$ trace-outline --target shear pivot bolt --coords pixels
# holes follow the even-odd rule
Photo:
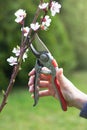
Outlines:
[[[40,58],[43,62],[47,62],[49,59],[47,54],[42,54],[40,57]]]

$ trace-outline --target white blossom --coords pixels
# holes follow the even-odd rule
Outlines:
[[[27,49],[23,56],[23,62],[25,62],[25,60],[28,56],[27,55],[28,49]]]
[[[51,21],[50,17],[47,15],[42,19],[41,29],[42,27],[43,30],[47,30],[47,29],[50,25]]]
[[[25,27],[21,28],[21,30],[24,34],[24,35],[26,38],[28,34],[30,30],[30,28],[29,27]]]
[[[49,3],[43,3],[39,5],[39,8],[42,9],[46,9],[47,8]]]
[[[55,16],[57,12],[58,14],[60,11],[61,6],[58,2],[52,1],[51,4],[51,8],[50,8],[52,16]]]
[[[6,60],[8,61],[6,62],[9,62],[9,65],[12,66],[16,65],[17,63],[17,58],[12,56]]]
[[[38,30],[40,26],[38,22],[30,24],[30,27],[35,31],[37,31]]]
[[[19,48],[18,44],[16,48],[13,48],[12,52],[16,55],[14,56],[17,56],[17,58],[20,54],[20,46]],[[28,48],[25,53],[23,55],[23,60],[25,63],[25,60],[27,57]]]
[[[21,9],[20,9],[16,11],[15,14],[16,17],[15,22],[20,23],[21,23],[26,16],[26,14],[25,10]]]
[[[15,46],[12,51],[16,56],[19,56],[20,54],[20,47],[18,45],[15,49]]]

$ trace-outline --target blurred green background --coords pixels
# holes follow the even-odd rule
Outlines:
[[[87,32],[87,27],[86,23],[87,19],[86,6],[86,0],[82,1],[83,0],[77,1],[71,0],[61,1],[62,0],[59,1],[62,5],[61,13],[52,18],[52,22],[51,26],[48,31],[41,31],[40,35],[42,39],[46,44],[49,49],[50,50],[57,61],[59,65],[59,67],[63,67],[64,68],[64,72],[66,75],[70,75],[74,70],[86,70],[87,68],[87,62],[86,58],[87,54],[86,48],[87,50],[87,40],[86,36]],[[12,67],[9,66],[6,60],[8,57],[12,55],[12,51],[13,47],[16,47],[16,45],[20,45],[21,37],[21,32],[20,30],[21,26],[14,22],[15,18],[14,14],[18,9],[22,8],[26,10],[27,14],[26,22],[26,26],[29,26],[33,19],[39,0],[31,0],[27,1],[21,0],[12,1],[14,0],[5,1],[5,3],[1,0],[0,5],[0,54],[0,73],[1,77],[0,86],[1,89],[6,87],[9,81],[10,76],[12,71]],[[35,61],[35,59],[31,53],[29,52],[28,58],[24,64],[22,64],[22,70],[17,77],[16,83],[21,85],[21,87],[25,85],[28,79],[27,73],[33,68]]]
[[[48,31],[44,32],[43,30],[40,34],[40,36],[54,56],[57,61],[59,65],[59,67],[63,67],[64,69],[64,74],[68,77],[75,83],[77,87],[85,92],[86,91],[87,91],[86,87],[87,79],[86,81],[87,75],[87,59],[86,61],[87,53],[87,1],[85,0],[68,0],[64,1],[60,0],[58,1],[62,4],[61,13],[52,18],[52,24]],[[85,130],[87,129],[86,125],[86,121],[84,119],[80,119],[78,116],[79,111],[71,108],[67,113],[63,113],[58,105],[53,99],[49,98],[41,99],[42,100],[39,105],[38,107],[33,109],[32,104],[32,99],[31,99],[27,89],[23,90],[22,89],[27,87],[28,77],[28,73],[33,67],[35,63],[35,57],[31,54],[33,53],[29,52],[28,57],[25,63],[22,64],[22,69],[18,75],[16,81],[15,86],[16,90],[14,90],[10,96],[9,100],[10,100],[7,106],[0,116],[0,129],[3,130],[12,130],[10,129],[17,130],[49,130],[47,129],[54,130],[52,129],[59,130],[57,129],[64,130],[68,130],[66,129],[74,130],[74,129],[78,130],[82,129]],[[26,22],[26,26],[30,24],[31,23],[34,16],[35,11],[36,11],[39,0],[4,0],[6,1],[0,0],[0,89],[6,89],[9,82],[10,76],[12,72],[12,67],[9,66],[6,60],[8,57],[12,55],[12,49],[18,45],[20,45],[21,36],[20,25],[14,22],[15,18],[14,13],[19,9],[21,8],[26,10],[27,14]],[[44,0],[47,1],[49,0]]]

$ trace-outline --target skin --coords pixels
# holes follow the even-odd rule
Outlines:
[[[63,95],[63,96],[66,101],[68,105],[68,107],[74,107],[80,109],[82,109],[85,103],[87,103],[87,95],[75,87],[73,83],[65,77],[63,73],[63,69],[61,68],[59,68],[56,74],[56,76],[60,85],[61,91]],[[52,86],[52,77],[51,75],[47,75],[41,74],[40,76],[39,83],[39,87],[38,85],[39,91],[39,95],[40,97],[49,96],[53,96],[56,100],[56,94]],[[29,87],[29,91],[32,95],[33,98],[33,91],[34,81],[35,73],[35,69],[33,69],[29,74],[30,78],[29,79],[28,85]],[[44,90],[40,90],[42,89],[44,88]]]

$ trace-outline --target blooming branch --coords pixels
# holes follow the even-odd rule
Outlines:
[[[53,16],[57,15],[55,14],[60,12],[61,5],[57,2],[51,0],[48,2],[46,3],[42,1],[44,0],[40,0],[40,4],[39,4],[33,20],[30,24],[29,26],[25,26],[25,23],[24,22],[27,15],[26,11],[22,9],[17,10],[14,15],[16,16],[15,21],[17,23],[22,25],[21,29],[20,29],[22,33],[21,43],[20,46],[14,47],[12,51],[12,54],[13,52],[14,56],[9,56],[11,57],[7,59],[7,63],[8,62],[10,66],[13,66],[13,71],[8,85],[7,90],[3,93],[3,97],[2,101],[0,105],[0,111],[2,111],[2,110],[6,104],[7,102],[7,98],[12,89],[15,82],[16,77],[20,69],[22,61],[25,62],[25,60],[27,57],[28,48],[31,43],[27,42],[28,40],[28,38],[32,39],[34,38],[34,34],[41,29],[42,30],[47,30],[49,28],[52,21],[50,16],[46,14],[49,12],[50,12],[52,17]],[[43,14],[42,19],[41,17],[39,21],[37,21],[37,20],[41,11],[43,11]],[[33,36],[31,35],[33,34]],[[33,33],[32,32],[33,30]]]
[[[22,61],[23,56],[25,51],[26,51],[27,47],[26,46],[27,38],[29,37],[27,37],[21,42],[20,49],[20,54],[18,58],[19,58],[18,62],[19,63],[14,66],[12,74],[8,85],[7,90],[3,93],[3,97],[2,101],[0,105],[0,113],[2,111],[4,107],[7,103],[7,100],[8,96],[12,89],[15,82],[16,77],[19,71]],[[39,15],[40,11],[40,10],[38,7],[34,17],[33,22],[37,22],[36,21]],[[32,30],[31,28],[28,34],[30,36],[32,32]],[[23,19],[22,18],[22,20],[23,20]]]

